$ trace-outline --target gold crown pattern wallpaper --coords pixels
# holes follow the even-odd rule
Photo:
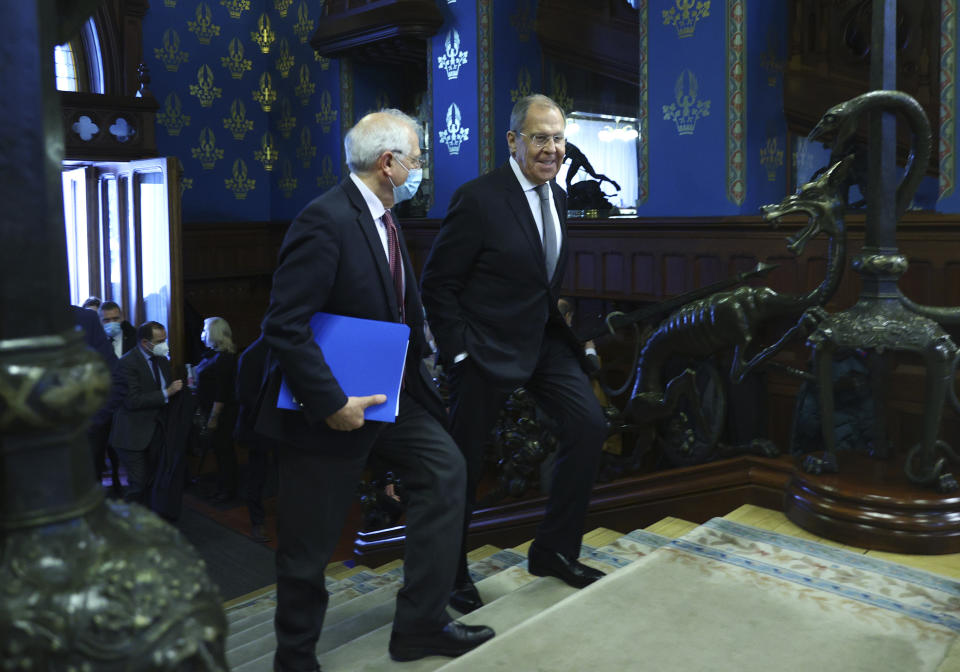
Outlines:
[[[160,107],[157,116],[157,140],[160,153],[179,157],[184,166],[183,210],[186,221],[280,221],[289,219],[324,186],[339,182],[341,169],[340,69],[315,53],[309,42],[321,16],[323,0],[167,0],[153,3],[144,22],[144,56],[152,75],[151,87]]]

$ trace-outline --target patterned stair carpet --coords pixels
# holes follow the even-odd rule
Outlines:
[[[469,654],[438,667],[445,672],[474,672],[528,670],[651,670],[777,672],[960,672],[960,582],[844,550],[716,518],[678,539],[672,540],[625,568],[545,610]]]

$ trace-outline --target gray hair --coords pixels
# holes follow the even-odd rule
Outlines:
[[[529,108],[536,105],[551,107],[559,111],[561,118],[565,121],[565,115],[561,107],[549,97],[542,94],[531,94],[520,99],[516,102],[511,112],[510,121],[510,130],[517,132],[521,131],[527,115]]]
[[[412,153],[415,148],[410,146],[408,130],[413,130],[418,139],[421,137],[421,128],[415,119],[399,110],[390,108],[366,115],[345,135],[344,146],[347,165],[353,173],[366,173],[373,169],[379,157],[386,151],[397,151],[406,154]]]
[[[214,343],[213,348],[218,351],[225,351],[229,353],[236,353],[237,349],[233,341],[232,331],[228,322],[223,317],[209,317],[204,320],[204,326],[208,333],[210,340]]]

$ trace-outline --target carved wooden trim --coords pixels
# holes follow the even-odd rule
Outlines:
[[[587,516],[587,528],[602,526],[626,533],[646,526],[666,516],[673,516],[700,523],[717,516],[722,516],[745,503],[782,510],[783,489],[792,472],[793,462],[791,458],[742,457],[730,460],[635,477],[595,487]],[[470,526],[470,548],[490,543],[502,547],[520,544],[533,538],[544,513],[546,497],[538,497],[476,511]],[[405,526],[359,533],[355,541],[354,554],[364,564],[374,566],[402,557]]]
[[[155,115],[158,105],[156,99],[60,91],[60,95],[65,133],[65,159],[87,159],[124,161],[157,156],[155,133]]]
[[[443,16],[433,0],[329,0],[324,7],[324,14],[310,42],[311,46],[321,55],[332,58],[351,57],[362,61],[411,63],[422,68],[426,56],[425,41],[436,34],[443,22]]]

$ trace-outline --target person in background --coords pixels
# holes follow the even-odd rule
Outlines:
[[[216,488],[209,499],[216,503],[222,503],[234,499],[237,494],[237,462],[233,439],[233,431],[236,420],[237,407],[234,393],[236,370],[236,348],[229,323],[222,317],[207,317],[200,337],[207,349],[194,370],[197,401],[203,422],[202,431],[206,433],[217,461]]]
[[[127,473],[128,483],[124,496],[126,500],[149,505],[150,487],[154,478],[157,460],[164,442],[168,400],[181,391],[184,381],[174,378],[168,355],[169,349],[165,327],[158,322],[148,321],[137,329],[138,345],[123,356],[118,363],[115,381],[119,406],[115,412],[108,441],[115,449]]]
[[[82,303],[82,308],[94,311],[98,310],[101,304],[101,299],[95,296],[91,296]]]
[[[137,345],[136,330],[129,322],[124,319],[123,311],[116,302],[108,300],[100,304],[98,312],[103,328],[111,342],[117,357],[121,357]]]
[[[234,431],[234,437],[237,443],[248,450],[246,501],[251,524],[251,539],[266,544],[270,541],[265,529],[264,492],[269,474],[270,454],[277,455],[275,442],[255,431],[256,413],[266,367],[268,349],[261,335],[239,355],[237,366],[236,385],[236,396],[238,404],[237,422]]]

